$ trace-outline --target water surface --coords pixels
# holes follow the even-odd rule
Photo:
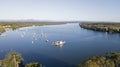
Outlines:
[[[120,35],[118,34],[108,34],[104,32],[99,32],[88,30],[81,28],[80,27],[78,23],[67,23],[69,24],[57,25],[40,26],[32,27],[26,27],[22,28],[12,31],[8,31],[2,34],[7,35],[4,37],[0,37],[0,59],[3,59],[4,56],[7,52],[12,51],[20,52],[25,60],[24,64],[25,63],[31,62],[33,61],[38,62],[42,64],[46,67],[74,67],[81,62],[95,55],[101,55],[107,52],[114,51],[120,52]],[[55,46],[52,45],[52,42],[60,40],[66,41],[65,45],[63,47]],[[45,41],[45,37],[50,41],[47,42]]]

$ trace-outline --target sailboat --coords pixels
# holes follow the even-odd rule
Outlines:
[[[44,42],[48,42],[49,41],[47,37],[46,33],[43,33],[41,30],[41,37],[46,41]]]
[[[46,42],[50,41],[47,39],[46,33],[44,37],[45,37],[45,42]]]

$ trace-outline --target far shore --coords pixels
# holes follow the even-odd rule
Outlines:
[[[49,25],[53,25],[66,24],[68,22],[0,22],[0,34],[1,34],[6,31],[10,30],[14,30],[18,28],[26,27],[33,26],[38,26]]]
[[[120,23],[89,23],[85,22],[87,23],[80,23],[80,27],[82,28],[91,30],[96,31],[106,32],[111,33],[120,33]]]

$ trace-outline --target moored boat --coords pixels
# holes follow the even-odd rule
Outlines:
[[[63,41],[55,41],[57,42],[53,42],[52,45],[57,46],[63,47],[62,46],[67,42]]]

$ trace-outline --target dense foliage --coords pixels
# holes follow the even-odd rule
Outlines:
[[[20,54],[16,52],[9,52],[5,57],[4,59],[0,61],[0,67],[41,67],[42,65],[37,62],[33,62],[25,65],[23,64],[22,64],[24,60],[23,59],[21,55],[22,54]]]
[[[120,33],[120,23],[81,23],[80,26],[81,27],[83,28],[92,30],[97,31],[101,31],[111,33]]]
[[[1,66],[4,67],[19,67],[19,65],[23,60],[22,56],[18,53],[14,52],[9,52],[6,56],[1,62]]]
[[[116,53],[113,52],[109,53],[104,54],[106,55],[100,56],[94,56],[91,58],[80,64],[79,63],[79,67],[120,67],[120,53]]]
[[[5,29],[1,27],[0,28],[0,33],[1,35],[4,31],[5,33]]]
[[[40,67],[42,66],[38,63],[36,62],[32,62],[28,64],[27,63],[25,67]]]

